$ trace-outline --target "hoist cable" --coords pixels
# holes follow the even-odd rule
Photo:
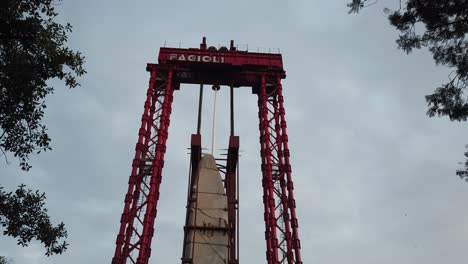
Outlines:
[[[213,113],[212,131],[212,138],[211,153],[214,157],[215,155],[214,149],[215,147],[215,134],[216,116],[216,112],[217,96],[218,90],[215,90],[214,98]]]

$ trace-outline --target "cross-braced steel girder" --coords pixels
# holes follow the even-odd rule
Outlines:
[[[300,241],[298,235],[298,223],[295,210],[296,206],[294,195],[294,187],[291,175],[290,153],[288,145],[288,138],[286,128],[284,101],[282,93],[281,76],[274,74],[263,74],[261,77],[261,84],[258,90],[259,123],[262,165],[261,165],[263,177],[262,177],[264,212],[264,218],[266,226],[265,236],[267,249],[266,252],[266,258],[269,264],[289,263],[302,263],[300,251]]]
[[[157,212],[157,203],[159,199],[159,190],[162,178],[162,171],[164,164],[164,157],[166,149],[166,143],[172,108],[173,94],[172,80],[173,70],[166,67],[152,68],[143,114],[141,120],[142,121],[136,146],[128,188],[125,200],[124,210],[121,217],[119,233],[117,237],[115,254],[112,263],[117,264],[131,263],[146,264],[151,254],[151,242],[154,232],[154,223]]]
[[[112,260],[112,264],[148,264],[151,253],[151,243],[153,236],[160,187],[174,91],[178,89],[181,83],[196,83],[201,84],[224,85],[231,86],[231,107],[233,87],[250,86],[258,97],[262,179],[266,246],[266,259],[269,264],[302,264],[294,192],[283,95],[281,81],[286,77],[282,64],[281,54],[254,53],[236,50],[231,40],[231,49],[208,49],[204,39],[199,49],[186,49],[160,48],[159,64],[148,64],[147,69],[151,74],[134,156],[124,207],[120,222],[120,227],[116,242],[116,249]],[[231,118],[231,133],[227,161],[224,169],[228,206],[229,264],[239,264],[238,229],[238,199],[239,187],[236,179],[239,142],[233,131],[233,119]],[[201,140],[199,133],[192,138],[191,175],[195,171],[201,155]],[[191,263],[192,259],[182,259],[182,263]],[[233,107],[230,114],[233,118]]]

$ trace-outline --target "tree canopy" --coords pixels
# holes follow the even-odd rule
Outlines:
[[[0,223],[4,229],[3,234],[16,238],[18,245],[27,246],[32,239],[38,239],[45,247],[47,256],[54,254],[61,254],[66,250],[68,245],[66,241],[60,242],[61,239],[68,237],[63,222],[54,227],[51,223],[45,207],[44,208],[46,198],[45,194],[38,191],[33,192],[32,190],[24,188],[24,185],[20,185],[16,191],[7,193],[0,186]]]
[[[1,256],[0,257],[0,264],[12,264],[14,263],[12,259],[9,259],[5,257]]]
[[[18,159],[21,169],[28,171],[31,167],[28,162],[30,156],[51,149],[46,127],[42,121],[46,107],[45,98],[55,90],[47,82],[54,79],[62,80],[68,88],[73,88],[79,85],[77,78],[87,72],[83,69],[84,59],[82,54],[67,47],[68,34],[73,27],[69,24],[61,24],[54,21],[58,15],[55,6],[62,0],[2,0],[0,4],[0,155],[4,155],[7,161],[7,154],[11,153]],[[63,223],[53,226],[44,206],[46,197],[44,193],[34,192],[22,185],[14,192],[5,192],[0,185],[0,224],[4,230],[2,234],[18,238],[18,245],[27,246],[32,239],[38,240],[46,247],[46,255],[60,254],[66,250],[68,244],[61,239],[68,237]],[[10,259],[0,256],[0,263],[11,263]]]
[[[438,116],[446,116],[453,121],[466,121],[468,117],[468,98],[466,92],[468,84],[468,40],[464,38],[468,32],[468,0],[446,0],[442,1],[426,0],[399,0],[399,10],[383,9],[388,15],[389,23],[401,32],[396,42],[398,47],[409,54],[413,49],[427,48],[432,55],[436,64],[449,67],[452,71],[447,82],[436,87],[433,93],[425,96],[428,106],[427,115],[431,117]],[[362,9],[377,2],[376,0],[352,0],[348,5],[350,13],[357,13]],[[468,180],[468,159],[465,168],[457,171],[457,175]],[[468,158],[468,152],[464,155]]]
[[[46,106],[45,97],[53,92],[54,88],[48,85],[47,81],[56,78],[64,81],[66,86],[72,88],[78,86],[77,77],[86,73],[83,67],[84,58],[79,51],[74,51],[66,46],[67,35],[72,29],[70,24],[61,25],[53,20],[58,14],[54,7],[55,3],[51,0],[40,0],[36,1],[24,0],[3,0],[0,9],[0,147],[3,156],[10,152],[19,159],[20,165],[23,170],[29,170],[28,158],[32,154],[51,149],[46,127],[42,122]]]

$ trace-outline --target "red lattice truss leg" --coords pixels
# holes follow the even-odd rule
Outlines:
[[[153,66],[149,70],[151,74],[144,107],[136,150],[132,165],[132,170],[129,179],[128,191],[125,197],[125,203],[118,236],[116,242],[116,248],[112,263],[117,264],[132,263],[147,264],[151,253],[151,243],[154,231],[154,223],[157,212],[157,206],[164,162],[164,158],[172,108],[173,94],[172,79],[173,69]]]
[[[263,177],[262,182],[263,189],[264,217],[266,228],[265,236],[267,249],[266,254],[266,258],[269,264],[277,264],[281,263],[296,264],[301,264],[300,243],[298,235],[298,223],[295,210],[296,206],[293,192],[294,188],[291,176],[291,171],[290,156],[286,126],[284,103],[282,92],[281,80],[281,76],[274,74],[266,74],[261,77],[261,86],[258,92],[259,122],[262,166],[261,164]]]

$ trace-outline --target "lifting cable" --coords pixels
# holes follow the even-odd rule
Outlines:
[[[219,90],[220,90],[220,86],[216,84],[212,86],[213,91],[215,92],[214,96],[213,111],[212,132],[211,153],[214,157],[215,154],[214,149],[215,149],[216,123],[217,99],[217,95]],[[231,84],[230,89],[230,136],[234,136],[234,88]],[[202,102],[203,86],[201,83],[200,87],[199,108],[197,133],[200,134],[201,118],[201,108]]]
[[[220,86],[218,85],[213,85],[212,88],[215,92],[214,96],[213,113],[212,132],[211,153],[214,157],[215,155],[214,149],[215,147],[215,136],[216,114],[217,95],[217,94],[220,89]]]

